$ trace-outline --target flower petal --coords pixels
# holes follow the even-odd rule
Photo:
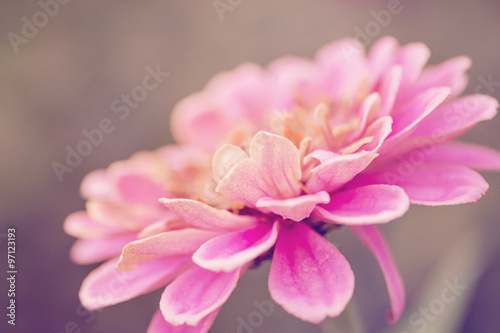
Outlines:
[[[409,199],[404,190],[397,186],[389,185],[370,185],[333,193],[329,204],[317,206],[312,215],[326,222],[350,225],[362,225],[376,223],[385,223],[400,217],[409,209],[410,203]]]
[[[119,264],[119,269],[124,270],[128,270],[133,268],[138,264],[148,261],[163,258],[190,255],[196,251],[199,247],[208,240],[220,234],[217,232],[191,228],[185,229],[170,231],[146,238],[140,239],[127,244],[123,249]]]
[[[224,271],[229,272],[246,264],[268,250],[275,244],[278,234],[278,222],[271,224],[261,222],[255,227],[246,230],[233,232],[216,237],[203,244],[194,254],[192,258],[195,263],[201,267],[216,272]]]
[[[268,66],[268,70],[273,88],[272,94],[274,99],[275,109],[291,111],[299,104],[306,109],[315,107],[319,101],[322,93],[321,86],[320,72],[316,66],[310,60],[301,58],[288,56],[280,58],[273,62]]]
[[[257,223],[257,219],[252,216],[235,215],[228,211],[215,208],[195,200],[185,199],[161,199],[160,201],[170,210],[191,226],[207,230],[224,230],[231,231],[245,229],[253,226]]]
[[[212,167],[214,179],[216,182],[220,182],[230,171],[233,168],[241,162],[246,159],[248,159],[248,155],[240,148],[233,145],[226,144],[217,150],[213,158]]]
[[[390,116],[384,116],[374,121],[366,130],[364,134],[365,137],[374,137],[370,142],[365,144],[359,148],[359,151],[377,152],[384,142],[385,140],[390,134],[392,130],[392,125],[393,121]]]
[[[125,245],[137,239],[136,234],[134,233],[127,233],[129,234],[118,235],[110,237],[93,238],[85,239],[78,239],[73,245],[70,251],[70,256],[73,261],[78,264],[90,264],[103,261],[119,255]]]
[[[500,152],[490,148],[474,144],[461,142],[451,142],[437,146],[433,152],[427,157],[427,161],[462,165],[470,167],[474,169],[483,170],[500,171]]]
[[[150,237],[164,232],[183,229],[190,228],[191,226],[180,219],[176,216],[171,218],[164,219],[154,223],[146,227],[139,232],[137,237],[138,239]]]
[[[237,123],[243,112],[239,106],[232,101],[220,101],[205,92],[194,94],[183,99],[173,109],[171,119],[171,132],[178,142],[189,144],[209,152],[213,151]]]
[[[223,179],[219,183],[216,189],[216,191],[233,200],[253,207],[260,198],[273,195],[273,189],[265,183],[260,171],[259,167],[255,161],[250,159],[248,159],[243,161],[229,171]]]
[[[392,127],[392,132],[387,141],[392,143],[388,149],[407,137],[408,137],[417,126],[420,123],[450,95],[450,89],[446,87],[441,87],[437,88],[432,88],[417,95],[411,99],[394,113],[392,115],[394,121]]]
[[[107,225],[116,226],[132,230],[140,230],[148,225],[172,214],[170,212],[160,205],[156,205],[152,206],[148,205],[134,205],[96,200],[88,200],[86,203],[87,212],[90,218]]]
[[[465,73],[471,66],[471,62],[470,58],[464,56],[460,56],[448,60],[438,65],[425,68],[422,74],[411,88],[405,92],[403,99],[433,87],[447,86],[451,88],[451,92],[453,96],[459,95],[463,90],[467,84],[468,79]]]
[[[390,301],[391,308],[387,313],[387,322],[392,323],[398,321],[405,307],[405,293],[403,281],[395,263],[391,252],[383,236],[377,227],[373,225],[352,227],[350,228],[360,240],[373,254],[376,258],[382,270],[385,279]]]
[[[269,277],[269,288],[272,298],[288,312],[303,320],[318,324],[328,316],[334,317],[340,314],[345,308],[352,296],[354,288],[354,276],[349,264],[342,254],[331,244],[325,239],[303,223],[295,223],[289,226],[281,228],[274,254]]]
[[[380,86],[379,91],[380,89],[381,102],[380,109],[378,115],[383,116],[389,115],[391,114],[396,100],[397,94],[400,88],[400,84],[402,79],[402,66],[396,65],[389,69],[388,73],[383,77]]]
[[[197,266],[194,266],[180,275],[169,285],[165,288],[160,301],[160,309],[166,321],[174,325],[183,325],[185,324],[193,326],[198,325],[203,318],[222,306],[226,301],[236,286],[238,280],[242,269],[237,269],[230,273],[222,272],[218,273],[206,270]]]
[[[103,200],[112,199],[116,197],[117,193],[113,179],[109,176],[106,170],[100,169],[101,170],[96,170],[86,175],[83,179],[80,188],[80,192],[82,197],[86,199],[98,199]]]
[[[266,132],[262,131],[255,135],[252,141],[250,149],[250,158],[256,161],[264,181],[268,184],[270,188],[276,188],[279,198],[288,198],[299,195],[301,192],[300,181],[302,177],[300,162],[300,155],[299,151],[292,142],[284,137]]]
[[[498,102],[496,99],[486,95],[469,95],[456,100],[450,103],[445,104],[437,108],[425,119],[420,123],[411,137],[439,137],[440,142],[450,140],[459,136],[474,126],[480,121],[492,119],[497,114]]]
[[[331,201],[328,192],[322,191],[315,194],[303,195],[288,199],[275,199],[268,197],[262,198],[258,201],[256,206],[259,208],[265,208],[281,216],[285,219],[290,219],[296,221],[300,221],[310,216],[311,213],[318,204],[325,204]]]
[[[409,197],[412,204],[419,204],[431,206],[446,205],[452,205],[476,202],[487,192],[488,185],[481,175],[474,171],[464,166],[441,164],[423,164],[415,166],[404,160],[379,170],[361,175],[352,182],[352,186],[357,186],[382,183],[399,186],[404,190]]]
[[[71,214],[65,219],[63,227],[65,232],[70,235],[74,237],[81,238],[86,238],[101,237],[114,234],[125,233],[130,232],[130,230],[122,228],[118,226],[112,226],[100,223],[90,218],[85,211],[78,211]]]
[[[148,328],[147,333],[207,333],[210,329],[215,319],[219,312],[220,308],[219,308],[208,315],[204,318],[195,326],[183,325],[175,326],[165,321],[165,320],[160,310],[156,311],[156,312],[152,319]]]
[[[330,159],[321,163],[321,164],[312,169],[310,177],[306,184],[307,189],[314,193],[322,191],[330,192],[339,188],[354,178],[359,173],[365,169],[378,155],[377,153],[369,152],[361,152],[357,153],[342,155],[332,155]],[[310,154],[304,160],[304,164],[308,163],[308,159],[315,158],[316,155]]]
[[[188,256],[183,258],[163,259],[142,264],[135,269],[130,271],[120,271],[116,269],[118,262],[118,258],[112,259],[103,264],[89,274],[83,282],[79,294],[83,306],[90,310],[93,310],[112,305],[128,300],[140,295],[147,293],[164,285],[171,281],[186,264],[190,261]]]
[[[421,43],[409,43],[404,46],[395,54],[393,59],[393,63],[401,65],[402,69],[401,87],[405,88],[409,86],[414,83],[421,74],[430,56],[430,50],[425,44]]]
[[[142,175],[134,174],[122,175],[117,180],[117,186],[120,192],[121,197],[126,201],[132,203],[139,203],[149,205],[156,205],[159,198],[166,197],[167,193],[162,187],[161,185]]]

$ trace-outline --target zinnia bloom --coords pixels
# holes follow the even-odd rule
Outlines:
[[[91,308],[115,303],[156,288],[173,280],[165,289],[160,302],[160,310],[154,317],[148,332],[207,332],[221,307],[235,288],[238,279],[250,265],[272,257],[269,286],[272,298],[290,313],[304,320],[315,323],[340,314],[351,298],[354,288],[354,276],[347,259],[322,235],[345,224],[377,258],[385,277],[391,308],[387,318],[390,323],[398,320],[404,308],[404,288],[390,251],[376,224],[386,223],[402,216],[412,203],[434,206],[476,202],[488,190],[488,184],[474,169],[500,171],[500,154],[488,148],[452,141],[479,122],[496,116],[497,100],[485,95],[460,96],[466,85],[470,60],[465,57],[454,58],[432,67],[425,67],[430,54],[426,45],[415,43],[400,47],[394,39],[387,37],[378,41],[367,56],[356,40],[342,40],[322,48],[313,61],[291,57],[279,59],[265,69],[253,64],[246,64],[212,79],[204,90],[181,101],[174,110],[171,130],[184,147],[175,148],[180,152],[193,149],[202,157],[212,159],[211,167],[201,161],[183,184],[175,177],[160,181],[162,192],[151,186],[153,175],[172,174],[170,164],[185,165],[183,157],[171,154],[159,170],[137,180],[122,181],[109,169],[96,174],[82,184],[83,195],[108,201],[98,211],[88,204],[86,213],[69,216],[66,229],[77,224],[79,232],[69,232],[79,238],[103,236],[97,240],[115,256],[121,250],[121,259],[115,259],[86,278],[81,293],[82,303]],[[118,293],[113,302],[96,302],[118,267],[126,277],[126,292]],[[123,225],[112,215],[94,213],[109,210],[110,202],[118,206]],[[146,217],[132,226],[127,222],[142,214]],[[147,202],[148,209],[138,211],[135,204]],[[159,198],[165,206],[160,208],[152,201]],[[141,170],[149,174],[150,167],[147,162]],[[89,253],[101,253],[89,244]],[[119,205],[124,200],[132,201],[134,205]]]

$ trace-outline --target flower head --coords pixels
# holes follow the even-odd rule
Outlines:
[[[212,79],[204,90],[181,101],[173,111],[172,132],[185,147],[170,148],[172,154],[154,153],[155,158],[135,159],[89,175],[82,185],[82,192],[89,200],[86,211],[69,216],[65,228],[71,234],[103,245],[104,254],[91,243],[83,250],[74,250],[74,259],[82,263],[116,257],[90,274],[82,286],[81,301],[90,308],[113,304],[167,284],[160,301],[160,311],[153,318],[148,332],[207,332],[220,309],[236,286],[238,279],[248,267],[272,256],[269,287],[272,298],[291,314],[313,323],[339,315],[351,299],[354,288],[354,275],[346,258],[322,235],[343,225],[347,226],[375,256],[385,277],[390,301],[389,322],[397,321],[404,309],[404,288],[390,251],[376,224],[386,223],[402,216],[412,203],[435,206],[474,202],[487,192],[488,185],[474,169],[500,170],[500,154],[487,148],[452,141],[479,122],[494,117],[498,102],[487,95],[459,96],[467,84],[465,72],[471,64],[467,57],[458,57],[433,67],[425,67],[430,54],[425,44],[415,43],[400,47],[393,38],[387,37],[377,42],[366,56],[356,40],[341,40],[325,47],[312,60],[290,57],[278,59],[265,70],[254,64],[246,64]],[[99,302],[109,281],[119,273],[127,288],[111,301]]]

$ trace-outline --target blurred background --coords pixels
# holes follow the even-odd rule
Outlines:
[[[77,294],[82,280],[94,266],[77,266],[69,260],[68,252],[74,240],[62,232],[62,223],[67,214],[85,207],[77,189],[83,176],[116,160],[125,159],[138,150],[153,149],[172,142],[169,125],[169,113],[178,100],[202,88],[213,75],[249,61],[264,65],[283,55],[312,56],[322,46],[340,37],[353,37],[394,1],[274,0],[140,1],[122,0],[92,1],[62,0],[45,15],[39,14],[47,1],[4,1],[0,3],[0,127],[1,166],[0,237],[5,237],[8,226],[17,227],[17,325],[6,330],[5,307],[7,303],[5,278],[0,278],[1,332],[144,332],[158,304],[160,291],[90,314],[81,315]],[[247,273],[217,319],[211,331],[224,333],[305,332],[500,332],[500,204],[500,174],[486,173],[485,178],[490,184],[489,194],[477,204],[443,208],[413,207],[407,215],[383,228],[404,277],[408,298],[407,310],[398,324],[388,327],[384,319],[388,301],[382,275],[373,257],[347,232],[342,231],[330,237],[348,259],[356,275],[355,299],[345,314],[316,326],[298,320],[276,306],[272,314],[251,331],[239,328],[238,317],[247,320],[256,310],[253,301],[271,300],[267,287],[268,264]],[[468,94],[484,81],[494,81],[483,92],[500,98],[500,2],[491,0],[416,1],[400,0],[401,12],[379,26],[381,31],[365,41],[370,45],[379,37],[393,34],[402,44],[421,40],[432,49],[431,65],[458,55],[468,55],[473,59]],[[59,180],[51,165],[55,161],[64,163],[67,146],[74,147],[84,138],[82,131],[97,128],[102,118],[111,118],[115,127],[82,162]],[[111,110],[112,102],[141,83],[149,68],[157,68],[170,74],[122,121]],[[464,139],[500,149],[500,117],[475,127]],[[450,283],[464,285],[450,304],[439,301]],[[0,238],[1,268],[5,271],[5,238]],[[227,10],[222,13],[214,7],[222,2]],[[26,20],[40,26],[26,27]]]

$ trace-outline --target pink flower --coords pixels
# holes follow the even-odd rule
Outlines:
[[[424,44],[415,43],[400,47],[394,39],[387,37],[378,41],[367,56],[355,40],[342,40],[327,46],[312,60],[290,57],[278,59],[265,70],[253,64],[242,65],[232,72],[221,74],[210,81],[205,90],[181,101],[173,111],[172,132],[187,147],[170,148],[168,156],[160,151],[144,162],[124,162],[90,175],[82,184],[82,192],[88,200],[87,211],[70,215],[65,225],[67,232],[80,238],[72,252],[75,261],[90,262],[115,257],[92,273],[84,282],[80,295],[84,306],[94,308],[117,303],[167,284],[148,332],[207,332],[220,309],[233,291],[240,276],[253,263],[272,257],[269,285],[271,297],[286,310],[301,319],[314,323],[339,315],[351,299],[354,288],[354,275],[348,262],[336,248],[321,236],[326,232],[345,224],[375,256],[385,277],[391,307],[387,319],[391,322],[398,320],[404,310],[404,287],[389,249],[376,224],[386,223],[404,215],[410,204],[445,205],[477,202],[489,186],[474,169],[500,171],[500,154],[487,148],[453,141],[480,121],[490,119],[496,114],[497,100],[485,95],[459,96],[467,84],[465,72],[471,64],[468,58],[458,57],[433,67],[425,67],[430,53]],[[124,290],[109,295],[109,285],[120,280]],[[212,159],[212,167],[206,164],[207,155]]]
[[[83,305],[90,309],[94,309],[118,303],[157,288],[171,281],[191,263],[189,256],[180,255],[172,259],[153,261],[147,263],[130,272],[121,272],[117,270],[119,257],[124,246],[133,241],[169,230],[180,235],[179,242],[185,237],[192,237],[188,234],[181,235],[187,225],[157,201],[161,197],[202,197],[208,160],[206,155],[192,148],[172,146],[167,146],[152,152],[141,152],[134,155],[129,160],[116,162],[105,170],[97,170],[86,176],[81,185],[82,196],[87,199],[86,211],[76,212],[68,216],[64,224],[65,231],[72,236],[79,238],[71,250],[71,257],[76,263],[85,264],[109,260],[91,273],[85,280],[80,291],[80,297]],[[213,237],[214,233],[200,231],[196,236],[205,241]]]

